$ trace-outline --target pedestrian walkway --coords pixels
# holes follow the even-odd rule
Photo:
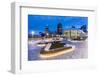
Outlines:
[[[46,51],[50,51],[49,50],[52,44],[50,43],[48,43],[45,48],[44,50]]]

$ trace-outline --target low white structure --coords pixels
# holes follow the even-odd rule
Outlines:
[[[69,39],[81,39],[88,36],[87,35],[87,34],[83,31],[79,29],[69,29],[64,31],[64,36],[68,38]]]

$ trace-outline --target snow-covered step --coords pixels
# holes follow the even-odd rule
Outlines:
[[[50,51],[49,50],[51,46],[51,43],[48,43],[45,48],[44,50],[46,51]]]

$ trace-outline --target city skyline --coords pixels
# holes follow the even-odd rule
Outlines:
[[[39,60],[45,60],[62,59],[72,59],[87,58],[88,56],[88,45],[87,47],[88,39],[88,17],[71,16],[59,16],[43,15],[28,15],[28,61]]]
[[[35,33],[44,32],[45,28],[45,26],[48,26],[49,30],[50,31],[54,32],[58,29],[56,29],[58,24],[61,23],[62,25],[63,30],[65,30],[69,29],[73,26],[76,26],[74,27],[79,28],[84,25],[87,27],[88,25],[88,17],[84,17],[74,16],[57,16],[43,15],[28,15],[28,33],[34,32]]]

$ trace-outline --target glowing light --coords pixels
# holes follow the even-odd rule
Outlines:
[[[73,48],[67,50],[61,51],[57,53],[51,54],[45,54],[47,55],[40,54],[40,57],[43,59],[51,58],[54,57],[67,53],[71,52],[75,50],[75,47],[71,47]]]
[[[31,31],[31,34],[34,35],[36,33],[33,31]]]

